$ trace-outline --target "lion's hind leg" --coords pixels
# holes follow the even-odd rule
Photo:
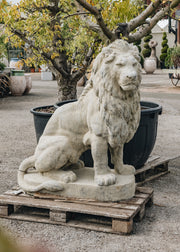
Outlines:
[[[68,151],[60,146],[56,145],[54,146],[48,147],[47,149],[43,151],[37,159],[35,163],[35,167],[38,172],[45,173],[50,173],[51,171],[60,169],[64,167],[69,164],[69,154],[68,156],[69,149]],[[62,170],[61,175],[62,173],[61,180],[65,183],[72,182],[76,181],[76,176],[74,172],[72,171],[70,171]]]
[[[128,165],[124,164],[120,167],[120,170],[119,168],[115,170],[117,171],[118,169],[118,173],[122,175],[131,175],[135,174],[135,169],[132,165]]]

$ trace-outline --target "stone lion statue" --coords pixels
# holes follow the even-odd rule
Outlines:
[[[122,40],[119,39],[103,49],[94,61],[91,76],[82,94],[77,102],[69,103],[58,108],[50,119],[43,133],[35,150],[34,155],[24,160],[19,167],[18,176],[18,182],[21,188],[30,192],[46,189],[51,191],[62,190],[65,183],[76,181],[76,176],[72,169],[76,168],[83,167],[83,162],[79,160],[80,155],[90,147],[94,163],[94,179],[98,186],[108,186],[116,183],[116,174],[134,174],[134,167],[123,164],[123,146],[132,139],[138,127],[140,118],[140,98],[139,87],[141,80],[141,67],[139,63],[139,55],[136,47]],[[24,176],[28,173],[28,169],[34,168],[37,173],[46,174],[57,170],[61,170],[61,181],[48,180],[38,185],[33,185],[25,183]],[[108,162],[107,151],[109,147],[111,154],[111,160],[114,165],[114,172],[108,166]]]

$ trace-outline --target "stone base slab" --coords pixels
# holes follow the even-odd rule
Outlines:
[[[134,175],[117,175],[117,179],[116,184],[108,186],[99,186],[95,183],[94,178],[94,168],[83,168],[81,169],[73,170],[77,177],[76,182],[62,183],[64,189],[60,191],[54,192],[49,192],[46,190],[42,190],[41,193],[49,193],[57,195],[64,197],[82,199],[88,199],[100,201],[109,201],[113,202],[132,198],[135,194],[135,179]],[[33,185],[37,185],[49,180],[53,180],[61,182],[61,178],[64,171],[59,170],[57,171],[53,171],[46,173],[34,173],[36,172],[27,173],[24,177],[26,183]]]

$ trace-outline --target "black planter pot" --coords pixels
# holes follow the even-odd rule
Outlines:
[[[43,112],[43,110],[49,110],[51,107],[53,111],[54,105],[46,105],[48,106],[44,106],[33,108],[29,111],[33,114],[33,115],[35,130],[37,143],[39,140],[39,139],[43,133],[43,132],[48,121],[52,115],[52,112]]]
[[[137,169],[143,166],[147,160],[154,146],[156,140],[157,132],[158,120],[158,116],[162,111],[162,107],[155,103],[149,102],[141,101],[141,118],[139,126],[132,140],[124,146],[124,163],[133,165]],[[52,114],[53,113],[47,113],[36,111],[42,109],[49,108],[51,105],[48,106],[38,107],[30,110],[34,116],[34,122],[36,133],[37,143],[39,138],[42,134],[47,123]],[[81,158],[84,162],[87,167],[93,167],[93,161],[90,150],[88,150],[82,154]],[[56,103],[55,106],[56,108],[63,105],[67,103],[77,101],[73,100],[71,101],[67,101]],[[111,162],[110,153],[108,152],[109,167],[113,168],[113,164]]]
[[[132,140],[124,146],[124,163],[133,165],[136,169],[142,167],[147,160],[152,151],[155,144],[157,133],[158,119],[158,115],[162,113],[162,107],[156,103],[141,101],[141,117],[139,126]]]

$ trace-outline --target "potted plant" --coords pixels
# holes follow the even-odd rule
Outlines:
[[[171,60],[173,64],[173,67],[174,65],[175,69],[180,68],[180,46],[176,46],[176,48],[175,46],[171,53]]]
[[[30,64],[29,67],[30,72],[33,73],[35,72],[35,68],[34,64]]]
[[[10,90],[12,95],[15,96],[20,96],[24,94],[26,87],[26,80],[24,74],[24,70],[12,70],[11,73],[11,81]]]
[[[180,67],[180,46],[177,46],[173,48],[169,48],[167,51],[167,56],[165,60],[165,66],[169,68],[170,69],[176,69]]]
[[[173,48],[169,48],[167,52],[167,56],[165,62],[165,66],[170,69],[169,72],[169,78],[171,79],[172,83],[172,84],[176,86],[180,78],[180,74],[176,70],[180,68],[180,46],[177,46]],[[178,81],[174,81],[175,78]]]

